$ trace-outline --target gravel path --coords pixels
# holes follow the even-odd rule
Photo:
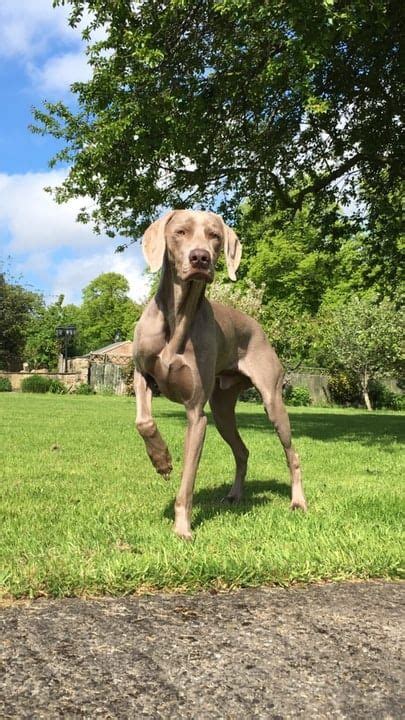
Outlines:
[[[404,584],[376,582],[316,585],[287,589],[275,588],[247,589],[225,594],[165,595],[89,600],[72,599],[19,603],[0,609],[0,718],[101,718],[230,719],[235,720],[301,718],[398,719],[405,716],[404,677],[401,662],[404,621]]]

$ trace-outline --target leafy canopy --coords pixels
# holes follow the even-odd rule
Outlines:
[[[266,304],[279,301],[286,303],[300,312],[308,312],[313,316],[322,303],[327,291],[339,282],[346,244],[353,239],[353,224],[336,205],[332,204],[313,212],[314,202],[306,199],[302,208],[291,218],[287,211],[268,212],[258,217],[249,205],[242,206],[239,214],[237,228],[243,240],[243,252],[240,276],[247,276],[253,280],[256,285],[264,284],[264,300]],[[360,250],[354,259],[349,278],[359,283],[361,280],[354,263],[365,265],[365,253]]]
[[[379,216],[389,206],[389,193],[399,188],[401,155],[399,39],[402,9],[396,0],[315,0],[260,2],[253,0],[140,0],[54,0],[54,5],[71,5],[70,25],[76,27],[83,17],[89,18],[83,34],[93,75],[88,82],[73,84],[77,102],[73,110],[61,102],[49,103],[35,111],[37,132],[50,133],[64,144],[53,162],[64,161],[71,167],[68,177],[56,191],[57,201],[85,195],[92,199],[91,209],[84,208],[79,217],[84,221],[94,220],[96,229],[136,237],[161,207],[216,206],[228,217],[246,196],[255,208],[274,205],[296,211],[310,194],[349,199],[360,192],[364,203]]]
[[[31,368],[47,368],[54,371],[58,366],[58,358],[63,348],[63,342],[56,335],[56,327],[74,324],[79,331],[80,321],[80,309],[73,304],[63,305],[64,296],[60,295],[55,302],[47,306],[43,300],[39,305],[36,312],[31,319],[26,331],[26,339],[24,353],[24,358],[29,364]],[[69,342],[69,355],[78,355],[80,338],[76,334]]]
[[[80,310],[80,321],[81,329],[80,333],[81,343],[84,352],[88,352],[109,344],[113,343],[118,333],[122,340],[132,339],[135,322],[139,319],[141,308],[128,297],[129,283],[123,275],[113,272],[108,272],[100,275],[88,284],[83,291],[83,300]]]
[[[33,318],[37,313],[42,303],[42,296],[25,288],[12,278],[8,277],[5,272],[0,272],[0,369],[5,370],[19,369],[23,358],[27,330]]]

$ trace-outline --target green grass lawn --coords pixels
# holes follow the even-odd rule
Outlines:
[[[175,460],[172,479],[167,483],[154,472],[141,441],[134,429],[134,401],[128,398],[39,395],[0,394],[0,584],[2,596],[70,595],[107,593],[119,594],[156,588],[176,589],[216,588],[325,579],[399,577],[404,566],[404,453],[400,441],[404,426],[404,413],[379,412],[372,414],[356,410],[290,408],[295,443],[301,457],[309,513],[289,512],[289,479],[282,449],[260,405],[238,404],[239,427],[251,453],[245,502],[236,507],[220,504],[233,478],[233,459],[210,421],[196,485],[193,516],[194,543],[181,542],[172,532],[173,503],[180,477],[185,421],[183,408],[158,397],[154,402],[155,416]]]

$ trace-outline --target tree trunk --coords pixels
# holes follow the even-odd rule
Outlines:
[[[364,370],[360,377],[361,386],[364,400],[367,411],[372,411],[372,407],[368,391],[369,377],[367,370]]]
[[[363,396],[366,407],[368,411],[372,411],[373,408],[372,407],[367,389],[363,389]]]

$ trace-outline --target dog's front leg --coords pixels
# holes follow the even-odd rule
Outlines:
[[[174,530],[177,535],[182,538],[188,540],[192,540],[191,525],[191,519],[192,503],[194,484],[202,449],[204,441],[207,422],[207,419],[203,411],[203,403],[197,407],[190,409],[186,409],[188,424],[186,434],[184,453],[184,462],[181,483],[176,499],[175,506],[175,519]]]
[[[172,470],[172,464],[170,454],[166,444],[160,434],[152,415],[152,390],[148,385],[144,377],[139,371],[135,369],[134,374],[134,386],[136,398],[136,428],[144,440],[147,452],[157,472],[167,478],[168,478]]]

